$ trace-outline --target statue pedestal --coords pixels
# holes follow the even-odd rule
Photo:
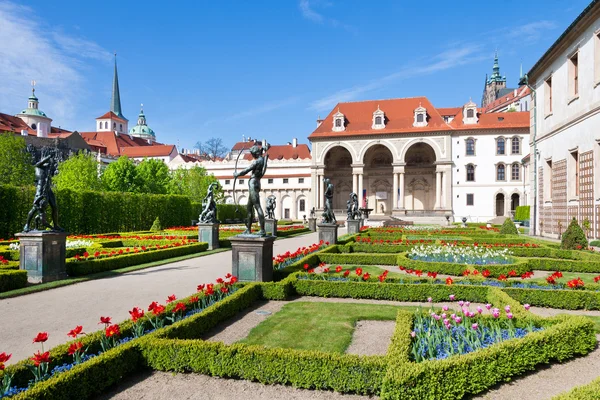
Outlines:
[[[356,234],[360,232],[360,228],[361,228],[363,224],[363,220],[361,219],[357,219],[355,220],[348,220],[346,221],[347,225],[347,233],[350,234]]]
[[[319,237],[319,241],[327,242],[332,245],[337,243],[338,233],[338,224],[327,224],[323,223],[321,224],[317,224],[318,228]]]
[[[317,231],[317,227],[316,218],[308,218],[308,225],[309,229],[313,232],[315,232]]]
[[[268,282],[273,280],[273,244],[275,237],[270,236],[260,237],[249,235],[239,235],[229,238],[232,246],[232,274],[237,277],[239,281],[243,282],[252,281]]]
[[[65,261],[66,257],[66,241],[67,233],[62,232],[42,231],[31,231],[27,233],[23,232],[16,235],[20,241],[20,269],[27,271],[28,283],[44,283],[63,279],[67,278],[67,274]]]
[[[198,242],[208,242],[208,250],[219,249],[219,223],[201,223],[196,224],[198,225]]]
[[[265,230],[267,234],[273,236],[273,237],[277,237],[277,220],[275,219],[265,219]]]

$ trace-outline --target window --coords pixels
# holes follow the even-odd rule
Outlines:
[[[545,82],[544,86],[545,104],[545,115],[548,115],[552,113],[552,77],[549,77]]]
[[[381,125],[382,123],[382,118],[381,116],[377,116],[375,119],[375,124],[377,125]]]
[[[230,180],[228,179],[225,180],[225,185],[229,185],[230,184]]]
[[[473,164],[468,164],[466,167],[466,181],[469,182],[474,182],[475,180],[475,168]]]
[[[273,178],[268,178],[267,183],[269,184],[273,184]]]
[[[119,130],[122,131],[123,130],[123,126],[121,123],[119,126]]]
[[[466,154],[467,156],[471,156],[475,155],[475,140],[471,138],[468,139],[467,138],[465,142],[466,146]]]
[[[288,184],[289,180],[288,178],[283,178],[283,184]]]
[[[474,194],[467,194],[466,197],[466,205],[469,206],[473,206],[474,204]]]
[[[511,180],[516,181],[520,180],[520,165],[517,163],[513,163],[511,169]]]
[[[503,138],[498,138],[497,141],[497,155],[504,155],[505,153],[505,139]]]
[[[570,57],[569,62],[569,95],[572,97],[578,97],[578,53],[576,53]]]
[[[341,127],[342,125],[342,120],[340,119],[336,119],[335,124],[336,127]]]
[[[244,184],[244,179],[240,179],[239,182],[240,184]]]
[[[417,117],[417,122],[423,122],[424,117],[423,114],[418,114]]]
[[[511,141],[511,146],[512,154],[520,154],[520,138],[517,137],[513,137]]]
[[[304,182],[304,178],[299,178],[298,181],[299,184],[303,184]]]
[[[304,199],[300,199],[299,202],[299,211],[301,212],[305,212],[305,201]]]
[[[467,118],[473,118],[474,116],[474,110],[472,109],[468,109],[467,112]]]
[[[31,126],[33,130],[34,128],[34,130],[38,128],[37,127],[35,123],[34,122]]]
[[[506,177],[505,176],[505,165],[503,164],[499,164],[497,167],[497,175],[496,180],[499,181],[505,181]]]

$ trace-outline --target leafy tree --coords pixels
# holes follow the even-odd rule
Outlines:
[[[506,218],[504,222],[501,227],[500,232],[502,234],[512,234],[517,235],[518,231],[514,223],[510,218]]]
[[[195,148],[199,149],[202,155],[213,162],[215,159],[224,157],[228,151],[228,147],[224,146],[221,138],[211,138],[204,142],[196,142]]]
[[[98,191],[102,190],[102,181],[99,176],[99,164],[94,156],[86,153],[81,152],[73,155],[68,159],[60,163],[58,167],[59,174],[52,179],[57,189],[69,189],[77,191],[87,190]]]
[[[121,156],[117,161],[109,164],[105,169],[102,175],[102,180],[104,188],[108,191],[127,192],[137,192],[140,185],[137,175],[136,166],[134,162],[126,156]]]
[[[568,227],[562,236],[561,241],[561,249],[569,249],[573,250],[578,249],[587,249],[588,243],[586,236],[582,229],[578,224],[575,218],[573,218],[570,223]]]
[[[185,169],[181,168],[171,172],[171,179],[168,190],[168,194],[174,194],[188,196],[194,201],[199,202],[205,197],[209,185],[214,182],[219,182],[213,175],[207,173],[206,169],[199,166],[196,166],[190,169]],[[223,197],[223,192],[220,186],[215,191],[215,201],[219,202]]]
[[[9,132],[0,133],[0,184],[5,184],[19,186],[34,185],[34,168],[32,164],[31,156],[26,150],[26,144],[24,138]]]
[[[144,159],[136,168],[139,185],[139,191],[145,193],[162,194],[166,194],[169,183],[171,179],[167,165],[159,159]]]

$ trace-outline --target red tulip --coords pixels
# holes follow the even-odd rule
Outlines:
[[[136,322],[136,321],[144,316],[144,311],[138,308],[139,307],[135,307],[130,311],[129,312],[131,316],[131,320],[134,322]]]
[[[166,308],[162,305],[157,305],[151,310],[155,316],[157,316],[163,313],[165,309]]]
[[[75,354],[77,352],[84,347],[82,342],[77,342],[71,344],[68,350],[68,354],[71,355]]]
[[[158,303],[154,301],[148,306],[148,311],[153,311],[158,305]]]
[[[198,303],[199,301],[199,297],[195,296],[191,296],[193,297],[190,297],[189,302],[191,304]]]
[[[178,302],[175,307],[173,311],[175,313],[177,313],[179,311],[185,311],[186,308],[184,303],[180,302]]]
[[[66,335],[73,337],[73,338],[77,338],[77,336],[85,333],[81,330],[83,329],[82,326],[75,326],[77,327],[73,329]]]
[[[110,337],[117,336],[120,334],[120,330],[119,325],[114,324],[116,325],[111,325],[106,328],[105,333],[106,337]]]
[[[174,294],[169,296],[168,297],[166,301],[168,303],[170,303],[176,300],[176,296]]]
[[[12,354],[8,354],[8,355],[4,352],[2,353],[0,353],[0,371],[5,369],[5,365],[4,364],[11,358]]]
[[[48,339],[48,333],[46,332],[41,332],[37,334],[37,335],[33,340],[34,343],[43,343],[47,341]]]
[[[204,290],[205,284],[202,284],[197,286],[197,291],[200,292]]]
[[[43,363],[49,363],[50,361],[50,352],[48,351],[41,353],[39,350],[36,354],[35,352],[34,355],[31,359],[36,367]]]
[[[111,317],[102,317],[101,315],[99,324],[105,324],[107,325],[111,323]]]

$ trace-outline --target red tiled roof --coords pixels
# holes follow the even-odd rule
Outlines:
[[[175,145],[158,145],[154,146],[125,147],[120,148],[121,154],[130,157],[148,157],[167,156],[171,154],[175,149]]]
[[[508,103],[511,103],[530,94],[530,90],[528,86],[523,86],[517,89],[517,94],[515,95],[514,91],[510,93],[499,98],[493,102],[489,104],[484,108],[484,112],[492,112],[497,109],[500,108]]]
[[[413,133],[455,130],[471,130],[520,128],[524,129],[529,128],[529,112],[517,112],[503,114],[504,120],[498,120],[499,115],[480,114],[478,123],[465,126],[462,122],[462,107],[441,109],[444,113],[449,112],[451,116],[456,110],[455,119],[449,123],[444,122],[441,113],[429,101],[426,97],[363,101],[359,102],[339,103],[328,115],[323,122],[308,138],[332,137],[375,134],[380,135],[403,133]],[[414,127],[414,110],[420,106],[424,107],[427,111],[427,119],[428,125],[424,127]],[[373,112],[377,110],[377,106],[385,113],[386,124],[384,129],[372,129]],[[346,120],[345,131],[339,132],[333,132],[333,115],[339,111],[344,114]]]
[[[454,116],[462,112],[462,107],[451,107],[449,108],[437,108],[438,113],[443,116]]]
[[[0,113],[0,131],[5,131],[19,133],[23,130],[29,131],[30,127],[22,120],[20,118],[16,117],[6,114]]]
[[[96,120],[101,119],[114,119],[123,122],[127,122],[127,121],[117,116],[114,112],[110,111],[97,118],[96,119]]]
[[[297,144],[296,148],[291,145],[272,145],[268,151],[269,159],[271,160],[280,159],[311,159],[311,154],[308,145],[304,144]],[[244,159],[249,160],[253,158],[251,154],[244,154]]]

